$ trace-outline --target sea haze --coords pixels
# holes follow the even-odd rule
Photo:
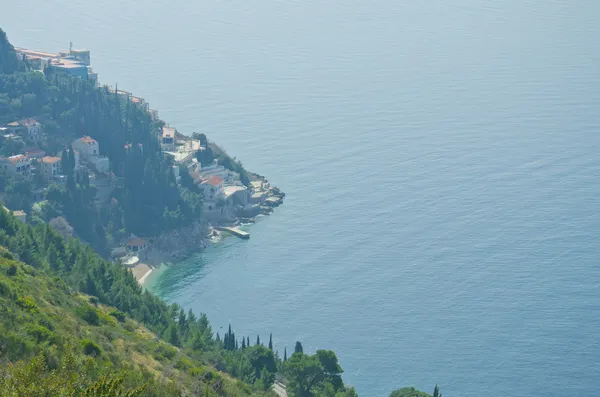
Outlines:
[[[135,93],[149,101],[161,117],[184,133],[203,132],[288,194],[282,207],[250,227],[251,240],[227,239],[196,256],[153,277],[151,289],[168,300],[207,314],[221,335],[230,322],[237,334],[266,339],[271,331],[280,356],[299,339],[307,352],[322,348],[335,350],[345,371],[344,379],[366,397],[387,396],[391,390],[409,384],[430,392],[437,381],[445,396],[583,396],[600,390],[600,211],[600,1],[464,0],[439,1],[373,0],[204,1],[159,0],[142,4],[112,0],[89,2],[20,0],[1,5],[0,23],[15,45],[52,51],[68,48],[68,42],[91,49],[92,61],[101,81]]]

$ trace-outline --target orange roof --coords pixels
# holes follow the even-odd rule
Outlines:
[[[62,160],[60,159],[62,158],[50,156],[46,156],[42,158],[42,162],[47,164],[51,164],[56,163]]]
[[[36,120],[32,118],[28,118],[20,121],[21,124],[27,126],[35,125],[40,123]]]
[[[14,121],[16,122],[12,122],[6,125],[10,126],[8,127],[18,127],[20,125],[19,122]]]
[[[37,148],[29,150],[28,149],[25,153],[25,154],[30,156],[32,155],[45,154],[45,151],[41,149]]]
[[[81,138],[78,139],[83,143],[91,144],[96,143],[96,140],[95,140],[89,136],[85,136]]]
[[[14,155],[7,158],[10,161],[14,164],[16,164],[21,161],[27,160],[27,158],[26,156],[22,154],[17,154],[19,155]]]
[[[144,239],[140,238],[134,238],[136,239],[129,240],[127,243],[128,246],[143,246],[147,243],[146,242]]]
[[[211,185],[216,187],[217,186],[223,182],[223,180],[221,177],[213,175],[214,176],[211,176],[202,183],[206,183],[211,184]]]

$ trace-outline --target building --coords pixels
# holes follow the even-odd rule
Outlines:
[[[73,149],[79,151],[81,156],[86,160],[88,160],[92,157],[100,155],[99,149],[99,145],[97,141],[89,136],[84,136],[73,141],[72,146]]]
[[[133,238],[128,241],[126,247],[127,251],[130,252],[138,253],[144,251],[147,247],[147,241],[141,238]]]
[[[27,221],[27,215],[24,211],[20,210],[11,211],[11,210],[4,206],[3,205],[3,209],[8,213],[12,213],[15,218],[16,218],[23,223],[26,223]]]
[[[99,145],[97,141],[89,136],[84,136],[73,141],[72,148],[75,152],[76,156],[76,167],[81,158],[82,159],[92,164],[96,171],[103,173],[108,173],[110,169],[109,158],[100,155]]]
[[[25,151],[25,154],[29,159],[34,160],[34,159],[39,161],[44,157],[46,156],[46,152],[43,150],[38,148],[34,148]]]
[[[200,184],[204,199],[210,201],[215,201],[219,199],[224,197],[223,188],[223,180],[221,177],[213,175],[204,180]]]
[[[49,156],[46,156],[41,159],[40,166],[41,173],[46,181],[49,181],[54,179],[61,174],[61,158]]]
[[[175,129],[170,127],[164,126],[162,130],[161,143],[161,149],[164,151],[174,151],[175,149]]]
[[[43,132],[41,124],[36,120],[32,118],[28,118],[20,121],[19,123],[25,130],[28,138],[33,141],[38,141],[44,138]]]
[[[20,154],[0,159],[0,163],[2,168],[8,173],[14,175],[29,176],[31,173],[31,160],[23,154]]]
[[[98,74],[92,71],[91,65],[90,50],[76,50],[71,48],[69,51],[62,51],[58,53],[53,53],[31,50],[15,47],[15,51],[21,56],[25,56],[33,68],[41,71],[50,70],[63,73],[89,81],[96,85],[98,84]]]
[[[20,126],[19,122],[15,122],[17,121],[7,124],[8,133],[12,134],[16,134],[18,133],[21,126]]]

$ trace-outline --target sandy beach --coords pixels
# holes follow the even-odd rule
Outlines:
[[[144,282],[147,278],[152,272],[153,268],[148,265],[144,263],[138,263],[137,265],[132,268],[131,269],[132,273],[140,285],[143,285]]]

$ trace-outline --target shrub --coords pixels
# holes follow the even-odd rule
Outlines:
[[[101,355],[101,349],[98,344],[95,343],[95,342],[88,339],[85,339],[81,341],[81,343],[84,354],[91,356],[96,357]]]
[[[119,310],[115,309],[114,309],[109,312],[109,315],[115,318],[120,322],[124,322],[126,318],[125,314]]]
[[[98,297],[94,296],[90,296],[92,297],[89,297],[89,303],[94,304],[92,305],[97,306],[99,302],[99,301]]]
[[[11,263],[8,268],[7,271],[7,275],[10,277],[12,277],[16,275],[17,271],[17,266],[13,263]]]
[[[39,343],[49,340],[53,337],[53,333],[47,328],[41,325],[33,324],[28,326],[26,330],[27,334],[31,336]]]
[[[99,323],[99,317],[98,312],[87,304],[83,304],[83,305],[77,308],[76,310],[76,314],[81,318],[91,325],[98,325]]]
[[[25,297],[21,297],[16,300],[16,304],[31,313],[38,313],[39,311],[37,304],[31,299],[33,298]]]
[[[11,289],[8,284],[7,284],[0,280],[0,296],[12,297],[12,293]]]

